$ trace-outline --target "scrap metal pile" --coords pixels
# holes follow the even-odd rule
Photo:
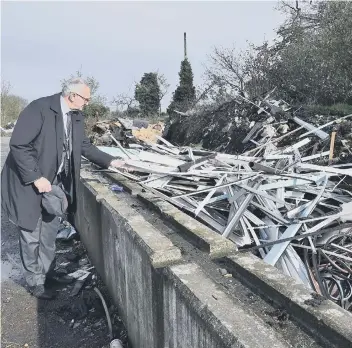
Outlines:
[[[286,124],[254,126],[244,141],[251,141],[256,145],[241,155],[234,155],[175,146],[158,135],[159,144],[144,143],[134,150],[124,149],[115,138],[120,148],[105,147],[101,149],[125,159],[133,171],[120,173],[136,181],[145,188],[151,190],[159,196],[192,215],[211,228],[236,243],[240,251],[252,251],[269,264],[274,265],[306,286],[334,301],[347,310],[352,310],[352,195],[351,191],[352,163],[335,163],[332,157],[335,138],[323,130],[330,125],[348,120],[348,116],[317,128],[295,117],[296,128],[289,130]],[[327,151],[321,151],[317,145],[327,140],[330,146]],[[346,153],[351,151],[346,142]],[[292,144],[286,144],[289,137]]]
[[[165,130],[163,137],[172,143],[179,146],[195,146],[218,152],[234,154],[241,154],[246,151],[257,146],[257,143],[263,144],[271,138],[276,138],[301,126],[295,121],[299,119],[316,127],[325,126],[323,130],[329,135],[335,130],[334,162],[352,162],[352,134],[351,129],[352,125],[351,118],[344,119],[341,123],[327,124],[339,117],[343,113],[333,112],[328,109],[322,110],[306,105],[293,107],[280,99],[276,100],[270,98],[275,89],[263,98],[259,97],[248,99],[240,95],[226,99],[225,101],[213,103],[208,105],[200,105],[182,114],[178,113],[171,116],[166,123]],[[312,148],[310,154],[329,151],[330,147],[330,139],[315,137],[308,146]],[[295,142],[300,133],[294,133],[290,137],[285,137],[280,144],[281,147]]]

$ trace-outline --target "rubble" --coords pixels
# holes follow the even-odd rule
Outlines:
[[[64,274],[76,279],[72,284],[66,284],[54,283],[49,285],[57,291],[60,301],[55,302],[53,310],[55,317],[61,324],[65,325],[72,330],[80,330],[86,332],[99,331],[102,336],[105,335],[106,344],[111,341],[111,335],[119,337],[128,348],[127,337],[127,333],[118,315],[117,308],[110,306],[109,315],[111,318],[107,326],[106,313],[104,306],[95,289],[101,288],[100,296],[102,292],[110,305],[112,300],[108,297],[107,291],[102,281],[98,276],[94,267],[90,262],[89,258],[83,244],[79,239],[79,235],[70,223],[61,218],[60,226],[56,241],[57,247],[57,253],[55,263],[55,271],[60,274]]]
[[[64,240],[68,241],[72,239],[76,236],[77,233],[74,227],[66,221],[65,221],[60,218],[60,223],[57,236],[56,237],[57,240]]]
[[[138,144],[142,141],[146,142],[155,143],[158,141],[157,136],[161,136],[164,128],[164,126],[162,122],[150,124],[146,121],[140,120],[116,119],[114,120],[105,120],[96,122],[93,126],[89,136],[92,143],[96,145],[103,145],[110,146],[114,144],[114,140],[109,136],[111,135],[121,143],[125,147],[133,143]]]
[[[5,135],[11,135],[16,124],[17,120],[13,122],[8,122],[7,124],[2,127],[0,127],[1,133]]]
[[[313,114],[305,107],[294,108],[288,105],[285,101],[270,99],[270,93],[264,98],[258,98],[251,100],[238,96],[217,104],[202,106],[190,111],[185,115],[173,116],[169,121],[162,136],[172,143],[181,146],[189,145],[195,147],[200,147],[208,150],[234,154],[240,154],[256,147],[256,142],[260,141],[264,142],[272,136],[279,136],[301,127],[295,120],[300,119],[304,122],[319,127],[337,119],[339,117],[330,115]],[[352,119],[347,118],[339,123],[327,126],[323,131],[330,135],[333,130],[333,126],[336,127],[335,154],[335,161],[351,162],[352,156],[351,148],[352,144]],[[316,138],[317,142],[311,145],[311,151],[316,153],[330,149],[329,138],[324,139]],[[296,138],[307,131],[303,127],[282,142],[281,146],[292,143]]]
[[[240,251],[252,251],[267,263],[275,266],[317,293],[335,302],[347,310],[352,310],[352,196],[351,189],[352,181],[351,132],[346,132],[346,127],[350,127],[349,115],[320,124],[312,124],[297,116],[280,122],[274,122],[276,116],[287,111],[289,106],[282,102],[276,103],[268,102],[255,106],[261,108],[261,113],[265,113],[265,118],[251,122],[251,130],[242,138],[243,152],[237,155],[204,150],[186,146],[178,147],[159,136],[158,143],[152,144],[141,141],[139,149],[126,149],[107,147],[101,149],[125,160],[131,171],[127,173],[111,168],[110,169],[138,182],[141,186],[190,214],[209,227],[236,243]],[[267,105],[276,106],[274,115],[267,110]],[[331,132],[338,132],[335,141],[331,141]]]

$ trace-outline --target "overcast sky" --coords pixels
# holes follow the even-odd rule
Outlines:
[[[200,84],[206,61],[214,46],[246,48],[247,41],[258,44],[275,36],[274,31],[283,20],[282,14],[275,9],[278,1],[253,1],[213,2],[201,1],[193,2],[179,1],[145,2],[99,1],[94,2],[82,1],[40,1],[1,1],[1,76],[13,86],[12,92],[22,96],[30,101],[36,98],[58,92],[60,88],[60,81],[81,68],[84,75],[93,75],[100,83],[99,92],[110,100],[118,93],[128,92],[135,81],[139,81],[144,72],[158,71],[165,75],[171,85],[163,106],[167,105],[171,95],[178,82],[178,74],[183,56],[183,33],[187,31],[188,57],[192,65],[196,84]]]

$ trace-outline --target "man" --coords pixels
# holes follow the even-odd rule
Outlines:
[[[49,213],[43,208],[44,197],[53,193],[52,187],[62,187],[63,191],[67,193],[69,204],[69,212],[73,214],[76,210],[76,188],[80,175],[81,155],[97,165],[106,168],[110,166],[126,169],[124,162],[116,159],[94,147],[85,135],[82,109],[90,100],[90,88],[81,78],[76,78],[69,81],[60,93],[33,101],[20,114],[10,141],[10,151],[1,174],[1,185],[2,207],[9,220],[19,228],[20,250],[25,278],[33,295],[42,299],[50,299],[54,296],[44,286],[46,279],[53,278],[61,282],[71,282],[71,278],[60,277],[52,271],[52,265],[55,255],[55,242],[59,224],[59,217]]]

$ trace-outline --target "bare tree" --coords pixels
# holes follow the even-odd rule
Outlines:
[[[243,53],[237,53],[235,48],[219,48],[215,47],[213,52],[210,56],[210,65],[206,69],[206,74],[208,78],[209,83],[221,87],[228,87],[232,90],[237,93],[244,94],[245,90],[245,83],[248,77],[248,73],[245,68]]]
[[[129,109],[137,106],[137,101],[132,97],[125,93],[121,93],[114,97],[112,103],[116,105],[117,109],[120,111],[128,110]]]
[[[194,107],[198,105],[196,104],[200,104],[205,101],[209,98],[213,89],[215,85],[215,81],[208,81],[204,84],[206,85],[198,86],[196,88],[196,99],[193,106]]]
[[[160,101],[162,100],[167,93],[170,86],[170,85],[167,81],[165,76],[164,75],[164,74],[157,73],[157,77],[160,89]]]
[[[325,6],[324,2],[315,1],[309,0],[296,0],[293,4],[292,0],[291,2],[282,0],[278,8],[281,11],[286,14],[287,18],[284,23],[280,27],[277,32],[279,35],[293,39],[298,36],[300,32],[309,30],[313,31],[317,29],[321,20],[318,10],[319,6]]]
[[[8,96],[11,89],[11,85],[10,82],[3,80],[1,80],[1,100],[4,97]]]
[[[112,101],[112,102],[116,107],[116,112],[119,113],[123,113],[130,110],[136,110],[138,107],[138,102],[134,97],[134,92],[137,82],[135,81],[136,82],[132,83],[128,89],[128,92],[120,93],[115,96]]]
[[[6,81],[2,80],[1,85],[1,125],[4,125],[17,119],[20,113],[24,108],[27,104],[27,101],[23,98],[19,96],[10,93],[12,87],[10,83]]]

